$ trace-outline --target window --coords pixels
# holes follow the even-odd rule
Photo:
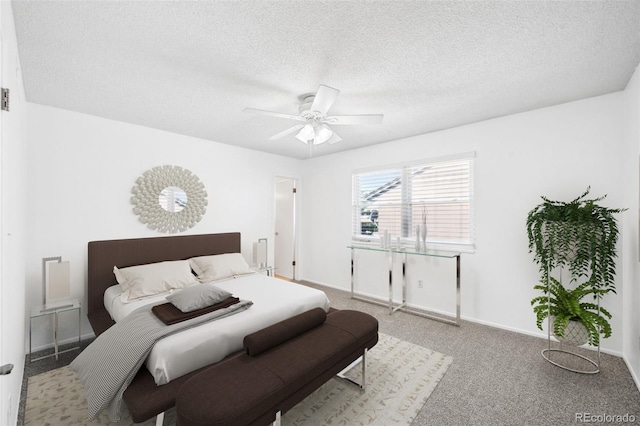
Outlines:
[[[427,242],[434,243],[472,245],[474,241],[473,218],[473,154],[465,156],[435,161],[429,161],[398,167],[357,173],[353,174],[353,239],[364,239],[381,235],[385,230],[394,237],[416,241],[416,225],[421,224],[424,217],[427,225]]]

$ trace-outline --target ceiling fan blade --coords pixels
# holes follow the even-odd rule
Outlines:
[[[281,113],[270,111],[252,108],[243,108],[243,112],[256,114],[261,115],[265,115],[295,120],[298,121],[306,121],[306,119],[300,116]]]
[[[328,141],[329,144],[333,144],[342,141],[342,138],[334,132],[331,138]]]
[[[365,114],[363,115],[353,115],[331,116],[326,117],[323,121],[329,124],[334,125],[368,125],[381,124],[384,116],[381,114]]]
[[[276,140],[295,132],[301,129],[306,125],[303,124],[299,124],[272,136],[267,139],[270,140]]]
[[[340,92],[339,90],[325,85],[320,85],[316,94],[313,102],[311,106],[311,111],[321,113],[322,115],[326,115],[329,109],[333,104],[337,98],[337,97]]]

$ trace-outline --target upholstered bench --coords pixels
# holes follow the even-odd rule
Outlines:
[[[321,309],[314,309],[244,337],[245,353],[207,368],[186,381],[180,389],[176,398],[176,418],[178,426],[225,425],[266,425],[271,423],[327,381],[361,357],[364,366],[366,362],[366,352],[378,342],[378,321],[371,316],[358,311],[340,310],[327,314]]]

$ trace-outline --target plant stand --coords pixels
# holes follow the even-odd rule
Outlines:
[[[584,374],[596,374],[600,372],[600,344],[597,348],[597,358],[595,361],[585,356],[563,348],[563,346],[569,346],[567,345],[563,345],[562,342],[557,342],[557,347],[552,347],[551,333],[549,328],[548,337],[548,348],[541,351],[541,354],[544,359],[550,363],[556,366],[572,372]],[[592,365],[593,365],[594,369],[584,370],[580,370],[572,368],[566,365],[562,364],[560,360],[552,360],[552,352],[568,354],[572,357],[576,357],[586,361]],[[548,324],[550,328],[550,320]]]
[[[569,371],[582,374],[596,374],[600,372],[600,343],[598,343],[597,350],[597,359],[593,360],[583,355],[564,348],[565,346],[572,347],[578,347],[577,345],[565,344],[561,341],[555,342],[555,347],[552,347],[551,331],[553,328],[552,316],[547,316],[548,336],[548,348],[541,351],[542,357],[551,364]],[[579,370],[563,364],[559,359],[551,360],[553,352],[562,354],[566,354],[572,357],[582,359],[590,364],[595,368],[586,370]],[[600,311],[600,299],[598,296],[597,300],[598,312]],[[550,310],[550,292],[548,292],[548,305]],[[568,329],[564,331],[566,336]]]
[[[612,314],[600,304],[600,298],[610,292],[615,292],[615,259],[619,230],[615,215],[626,210],[605,207],[598,204],[607,196],[590,199],[586,198],[590,191],[590,186],[584,193],[569,202],[555,201],[543,196],[543,202],[534,207],[527,215],[526,226],[530,252],[534,252],[534,261],[538,265],[541,279],[533,288],[546,294],[535,297],[531,300],[538,328],[543,331],[544,319],[548,317],[548,348],[542,351],[543,358],[553,364],[569,371],[586,374],[600,373],[600,339],[612,336],[611,322]],[[563,268],[568,268],[569,286],[562,286]],[[576,348],[589,343],[589,350],[594,349],[591,355]],[[559,346],[551,345],[551,331],[559,342]],[[586,339],[575,339],[583,331],[588,335]],[[560,270],[559,280],[549,275]],[[575,347],[565,349],[562,345],[571,345]],[[582,301],[587,297],[595,299]]]

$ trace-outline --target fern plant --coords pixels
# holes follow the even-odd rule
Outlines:
[[[529,252],[534,252],[534,260],[539,266],[542,285],[535,285],[535,289],[543,291],[544,295],[536,297],[531,301],[537,320],[537,325],[542,331],[542,321],[549,316],[554,317],[553,332],[558,337],[563,337],[569,320],[581,321],[588,331],[590,344],[598,346],[601,335],[606,338],[611,335],[611,328],[607,319],[611,318],[610,313],[597,304],[582,301],[583,298],[590,295],[594,300],[609,292],[615,292],[615,268],[616,248],[619,232],[615,215],[627,209],[611,209],[597,204],[607,196],[591,199],[586,198],[591,190],[589,186],[586,191],[570,202],[554,201],[542,196],[543,202],[528,213],[526,224],[529,243]],[[549,274],[556,268],[568,268],[572,283],[581,280],[585,281],[573,290],[567,289]]]
[[[529,243],[529,252],[534,252],[534,261],[538,264],[543,282],[547,281],[550,271],[558,267],[568,267],[573,281],[583,277],[592,286],[600,290],[615,292],[615,270],[616,246],[619,234],[617,221],[614,215],[627,209],[613,209],[597,205],[605,196],[593,199],[586,198],[590,191],[589,186],[586,191],[577,198],[569,202],[553,201],[543,196],[543,202],[529,212],[526,223]]]
[[[553,334],[558,337],[563,337],[569,321],[579,321],[586,327],[589,337],[589,343],[594,346],[599,345],[600,334],[605,338],[611,337],[612,329],[607,319],[611,319],[611,314],[605,309],[593,303],[580,301],[586,296],[591,295],[597,298],[608,291],[596,287],[588,280],[572,290],[568,290],[555,278],[549,277],[548,286],[544,284],[536,285],[535,289],[543,291],[544,295],[533,298],[531,304],[536,315],[538,328],[542,331],[542,324],[545,318],[551,316],[555,317],[553,325]]]

